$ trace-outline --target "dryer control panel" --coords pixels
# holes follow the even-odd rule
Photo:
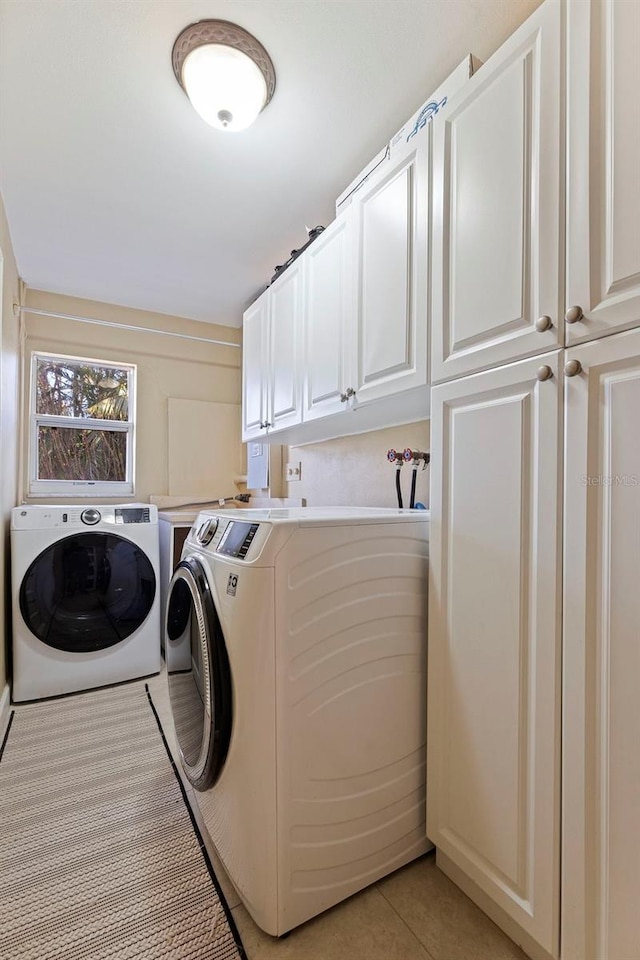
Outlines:
[[[225,556],[243,560],[246,559],[248,552],[259,528],[260,524],[233,520],[228,523],[223,535],[217,548],[216,552]]]

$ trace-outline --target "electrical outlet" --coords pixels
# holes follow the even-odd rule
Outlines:
[[[296,463],[287,463],[285,470],[285,480],[288,482],[298,481],[301,480],[301,462]]]

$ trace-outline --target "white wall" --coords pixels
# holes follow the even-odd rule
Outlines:
[[[228,496],[238,488],[219,490],[220,482],[213,478],[209,486],[206,463],[211,463],[211,457],[197,455],[201,447],[207,454],[217,441],[215,404],[241,404],[241,351],[238,347],[222,346],[187,337],[195,337],[241,343],[241,330],[32,290],[28,290],[26,296],[24,360],[25,364],[24,403],[28,415],[29,362],[33,350],[137,364],[136,470],[135,500],[145,501],[152,495],[175,493],[190,494],[188,490],[170,490],[169,466],[172,456],[188,457],[193,466],[193,492],[201,496],[210,487],[211,497]],[[189,435],[181,437],[179,454],[171,450],[169,439],[169,399],[200,401],[190,407],[201,412],[188,427]],[[22,440],[20,496],[28,500],[28,425],[25,421]],[[29,313],[29,309],[107,321],[116,325],[112,327]],[[229,474],[238,475],[238,464],[242,464],[239,426]],[[221,457],[229,456],[228,439],[220,453]],[[176,338],[149,329],[183,334]],[[130,331],[126,326],[145,327],[145,332]],[[207,418],[207,408],[212,410],[211,418]]]
[[[8,548],[10,511],[17,501],[18,394],[18,381],[19,323],[17,311],[13,307],[19,303],[19,278],[3,204],[0,196],[0,268],[2,295],[0,303],[0,457],[1,467],[0,490],[0,515],[2,526],[2,535],[0,539],[0,701],[6,684],[8,673],[7,665],[10,629],[8,620],[10,608],[8,583],[9,575]],[[0,726],[3,719],[0,715]]]
[[[388,448],[403,450],[407,447],[429,451],[430,424],[427,420],[415,423],[299,447],[291,447],[284,451],[287,462],[302,463],[302,480],[286,484],[286,496],[305,497],[308,506],[349,505],[391,507],[397,506],[395,487],[395,469],[385,460]],[[429,468],[418,472],[417,499],[428,506],[429,494]],[[411,468],[404,465],[401,475],[404,505],[408,506],[411,481]]]

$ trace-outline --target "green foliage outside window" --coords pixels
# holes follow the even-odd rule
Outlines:
[[[129,422],[129,369],[60,358],[38,357],[36,368],[36,396],[38,480],[50,480],[110,482],[124,482],[127,477],[127,431],[110,430],[104,425],[91,427],[86,420]],[[47,417],[69,418],[69,425],[47,423]],[[86,421],[79,425],[78,420]]]

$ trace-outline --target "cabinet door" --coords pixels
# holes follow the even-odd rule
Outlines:
[[[558,956],[560,673],[560,546],[561,396],[558,380],[558,351],[433,388],[432,394],[427,787],[427,835],[443,855],[551,955]],[[550,377],[542,381],[536,378],[541,365]]]
[[[640,365],[640,330],[634,330],[571,349],[567,357],[581,362],[582,372],[566,379],[566,435],[564,604],[565,610],[563,794],[563,957],[567,960],[625,960],[640,957]]]
[[[362,188],[352,203],[357,221],[357,241],[358,257],[356,382],[352,384],[359,403],[388,396],[427,383],[427,340],[428,316],[427,277],[428,165],[430,149],[430,132],[417,137]]]
[[[305,297],[305,310],[303,420],[315,419],[346,409],[346,389],[355,383],[351,371],[353,332],[355,328],[353,290],[354,292],[353,224],[352,211],[348,209],[309,246],[306,256]]]
[[[569,5],[569,48],[568,129],[567,308],[580,307],[583,318],[566,326],[567,345],[640,324],[640,60],[637,53],[640,36],[640,3],[615,0],[572,0]]]
[[[268,360],[268,290],[245,312],[243,319],[242,402],[242,440],[246,441],[264,433],[263,424],[266,419],[266,372]]]
[[[269,399],[267,420],[270,431],[301,423],[301,395],[300,350],[302,339],[303,309],[303,274],[305,259],[303,255],[288,268],[284,274],[269,288],[270,298],[270,370],[268,395]]]
[[[434,120],[432,277],[433,291],[432,382],[439,382],[548,350],[562,343],[560,282],[561,242],[561,71],[562,20],[560,0],[547,0],[508,40],[448,104],[446,112]]]

